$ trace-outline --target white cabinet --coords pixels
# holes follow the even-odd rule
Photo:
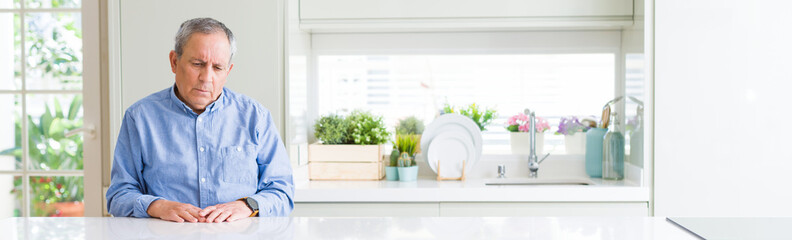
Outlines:
[[[301,28],[314,31],[380,31],[403,30],[413,31],[467,28],[472,29],[499,29],[562,27],[610,27],[631,25],[633,14],[633,0],[556,0],[552,1],[540,0],[423,0],[300,0],[300,14]]]
[[[440,203],[296,203],[292,216],[298,217],[438,217],[484,217],[549,216],[649,216],[648,202],[518,202],[501,203],[491,202],[472,202],[458,203],[442,202]]]

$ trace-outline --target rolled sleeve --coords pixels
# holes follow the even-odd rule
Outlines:
[[[136,199],[136,203],[134,207],[133,217],[144,218],[151,217],[147,212],[148,208],[152,202],[156,201],[157,200],[163,199],[165,198],[149,195],[141,195]]]

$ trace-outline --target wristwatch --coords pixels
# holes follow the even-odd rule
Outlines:
[[[247,206],[249,208],[252,210],[252,214],[249,217],[257,216],[259,211],[258,203],[257,203],[255,199],[247,197],[244,197],[237,200],[242,200]]]

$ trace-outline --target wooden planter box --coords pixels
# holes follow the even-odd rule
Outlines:
[[[383,156],[385,149],[384,145],[338,145],[310,144],[308,149],[309,169],[309,178],[312,180],[381,180],[385,175],[385,170],[386,162]]]

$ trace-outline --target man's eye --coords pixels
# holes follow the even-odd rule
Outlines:
[[[214,69],[219,71],[224,69],[221,67],[214,67],[216,68]]]
[[[193,63],[194,66],[202,66],[202,63]]]

